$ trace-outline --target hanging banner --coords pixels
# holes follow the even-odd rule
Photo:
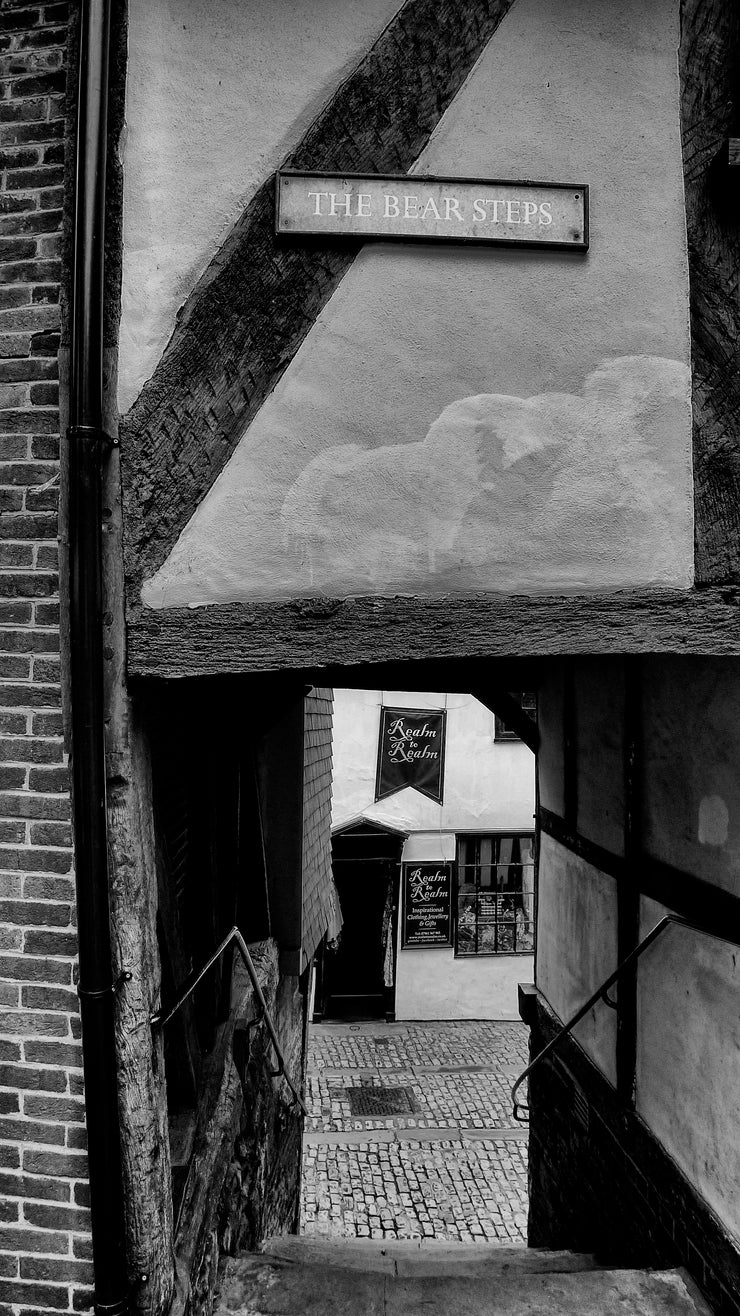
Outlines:
[[[378,760],[375,799],[379,800],[409,785],[441,804],[443,796],[445,725],[446,712],[383,707],[381,711]]]
[[[403,908],[402,947],[441,946],[450,946],[452,928],[451,917],[452,865],[443,863],[421,863],[403,865]]]

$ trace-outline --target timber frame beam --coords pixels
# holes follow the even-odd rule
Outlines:
[[[587,596],[522,596],[500,595],[327,599],[306,599],[268,603],[219,605],[195,609],[135,610],[128,618],[128,672],[135,677],[189,677],[288,671],[320,676],[320,683],[353,684],[352,669],[387,664],[406,669],[406,681],[410,680],[412,666],[431,661],[544,658],[566,655],[650,653],[740,656],[740,590],[733,587],[699,591],[633,591]]]
[[[734,0],[681,0],[681,35],[679,51],[682,132],[689,267],[692,370],[694,500],[695,506],[695,566],[697,583],[708,584],[740,579],[740,305],[736,293],[740,256],[740,230],[738,226],[738,184],[726,166],[728,138],[740,124],[738,94],[738,67],[740,63],[740,12]]]

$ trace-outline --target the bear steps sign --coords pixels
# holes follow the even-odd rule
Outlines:
[[[414,175],[397,176],[314,174],[282,170],[277,174],[276,227],[277,234],[397,240],[403,239],[565,247],[583,251],[588,248],[588,189],[586,185],[491,180],[443,179]]]

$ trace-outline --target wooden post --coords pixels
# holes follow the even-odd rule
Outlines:
[[[111,924],[115,976],[123,970],[133,975],[117,998],[116,1022],[122,1162],[126,1208],[126,1239],[132,1310],[159,1316],[168,1310],[173,1296],[175,1276],[171,1182],[162,1030],[153,1034],[149,1019],[160,1005],[160,963],[156,932],[157,883],[150,769],[147,742],[126,686],[122,526],[119,455],[116,449],[108,462],[104,492],[104,606],[106,677],[106,728]]]
[[[737,184],[727,165],[727,142],[740,125],[740,88],[738,84],[738,59],[740,55],[740,12],[733,0],[682,0],[679,65],[689,267],[692,355],[695,512],[695,554],[697,585],[740,581],[740,462],[738,458],[737,419],[740,408],[740,311],[736,290],[740,253]]]

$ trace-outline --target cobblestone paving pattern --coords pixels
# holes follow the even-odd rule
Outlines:
[[[487,1066],[507,1064],[519,1069],[527,1063],[527,1030],[520,1022],[473,1022],[401,1023],[396,1024],[370,1023],[358,1025],[314,1025],[311,1030],[310,1063],[313,1068],[361,1068],[366,1066],[376,1069],[431,1066],[437,1069],[449,1066]]]
[[[307,1117],[304,1150],[301,1232],[313,1236],[413,1238],[524,1243],[526,1239],[527,1197],[527,1127],[513,1123],[509,1093],[515,1077],[527,1063],[527,1031],[520,1023],[330,1024],[312,1026],[307,1083]],[[353,1118],[345,1088],[364,1085],[411,1088],[418,1111],[392,1117]]]
[[[348,1129],[403,1128],[464,1128],[487,1129],[512,1126],[510,1091],[516,1076],[525,1066],[525,1061],[519,1069],[508,1067],[505,1073],[489,1070],[482,1073],[416,1074],[410,1068],[393,1071],[393,1086],[411,1087],[418,1111],[389,1119],[352,1116],[345,1088],[386,1082],[388,1075],[377,1076],[364,1071],[362,1075],[349,1078],[345,1070],[342,1076],[310,1075],[307,1086],[311,1114],[306,1123],[306,1130],[343,1131]]]

